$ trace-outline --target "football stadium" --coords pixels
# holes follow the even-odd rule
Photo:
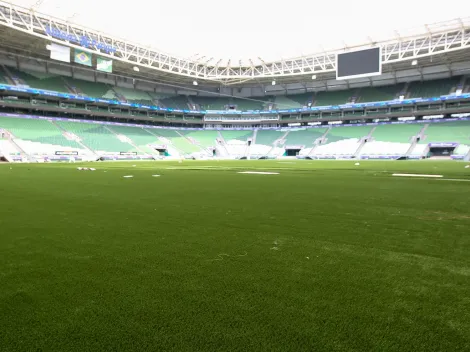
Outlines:
[[[465,1],[433,10],[403,2],[374,17],[365,11],[366,1],[346,5],[333,15],[332,4],[303,5],[297,1],[281,9],[247,3],[223,4],[209,1],[155,4],[140,0],[112,5],[89,1],[67,3],[54,0],[11,0],[0,4],[0,351],[470,351],[470,18],[461,16]]]

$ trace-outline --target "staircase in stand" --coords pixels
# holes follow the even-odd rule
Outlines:
[[[196,104],[194,102],[190,95],[187,96],[188,102],[188,106],[190,109],[191,110],[200,110],[199,106]]]
[[[194,145],[200,149],[206,156],[212,157],[208,151],[204,148],[197,144],[193,143],[193,141],[192,141],[184,135],[177,131],[175,131],[179,136],[187,140],[190,144]]]
[[[316,148],[323,143],[326,139],[327,134],[329,133],[332,128],[331,126],[327,128],[327,129],[322,136],[318,138],[314,141],[314,145],[310,151],[307,155],[307,157],[311,157]]]
[[[253,135],[251,139],[251,143],[250,145],[247,141],[247,147],[245,151],[244,156],[245,157],[248,159],[250,159],[251,145],[257,144],[256,143],[257,131],[259,130],[255,129],[253,133]]]
[[[144,154],[148,154],[148,153],[139,148],[132,140],[132,139],[127,136],[123,135],[124,136],[126,137],[126,142],[134,147],[135,149]],[[112,130],[111,127],[106,126],[104,125],[103,127],[110,132],[115,135],[117,139],[122,140],[119,138],[119,134]]]
[[[87,150],[93,155],[97,155],[97,153],[92,149],[86,145],[84,144],[79,140],[75,139],[75,142],[79,144],[83,149]],[[56,122],[52,120],[47,120],[51,123],[57,128],[63,132],[63,134],[67,133],[71,133],[65,129],[61,126],[56,123]]]
[[[218,145],[221,146],[223,148],[225,156],[229,157],[230,155],[226,146],[227,143],[226,142],[223,136],[220,131],[217,131],[218,135],[218,138],[221,142],[222,143]]]
[[[81,91],[78,90],[78,89],[71,86],[70,85],[65,78],[66,77],[62,77],[62,81],[63,81],[66,88],[70,94],[79,95],[83,95]]]
[[[21,159],[26,158],[28,157],[23,153],[22,153],[20,148],[18,148],[16,144],[12,141],[13,136],[8,132],[9,134],[9,138],[7,139],[0,139],[0,155],[1,155],[9,162],[13,162],[15,161],[13,157],[14,156],[18,157],[18,155]]]
[[[354,154],[354,158],[358,158],[360,155],[360,153],[366,143],[371,139],[372,135],[376,128],[376,126],[374,126],[370,131],[368,135],[362,138],[360,144]]]
[[[470,161],[470,149],[466,155],[463,160],[466,161]]]
[[[168,140],[168,144],[172,146],[170,147],[175,150],[178,154],[179,158],[180,157],[184,156],[185,153],[184,153],[173,145],[173,144],[170,139],[165,138]],[[142,129],[145,131],[156,138],[156,141],[160,141],[160,136],[150,131],[152,130],[144,128]]]
[[[31,155],[29,154],[17,144],[15,138],[12,138],[10,141],[13,146],[18,150],[19,150],[22,156],[26,157],[27,161],[30,162],[37,162],[37,159]]]
[[[406,82],[402,92],[401,91],[402,95],[406,98],[405,99],[409,97],[409,93],[408,91],[410,83],[408,82]]]
[[[3,65],[3,69],[6,74],[6,78],[12,82],[13,82],[13,85],[20,86],[25,86],[29,87],[29,85],[22,79],[18,77],[15,77],[7,67]]]
[[[419,141],[424,135],[425,130],[426,130],[429,125],[430,124],[425,124],[421,129],[416,136],[413,136],[413,139],[410,146],[405,155],[407,157],[412,154],[412,153]]]

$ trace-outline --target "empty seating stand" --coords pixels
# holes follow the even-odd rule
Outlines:
[[[292,100],[289,96],[276,96],[275,99],[276,108],[279,109],[286,109],[301,108],[302,106],[301,104],[296,101]]]
[[[409,87],[409,98],[415,98],[422,97],[420,98],[438,97],[442,95],[448,95],[459,82],[461,78],[459,77],[452,77],[454,78],[428,81],[418,82],[412,82]]]
[[[202,111],[203,110],[225,110],[227,105],[230,103],[229,98],[225,97],[220,97],[210,96],[204,97],[206,96],[192,96],[191,98],[195,104],[198,104]]]
[[[315,106],[325,106],[345,104],[349,102],[353,93],[349,91],[325,91],[327,92],[322,91],[317,93],[315,97]]]
[[[0,128],[6,129],[13,134],[15,138],[39,143],[60,146],[67,148],[82,148],[78,143],[72,140],[68,140],[63,134],[63,131],[49,121],[44,119],[22,118],[4,117],[0,116]]]
[[[105,126],[97,123],[89,123],[70,121],[57,121],[57,124],[66,130],[74,134],[80,138],[82,143],[98,153],[111,154],[118,154],[121,152],[129,152],[134,151],[135,148],[129,143],[121,141],[118,137]]]
[[[272,146],[274,142],[282,137],[286,132],[279,131],[273,130],[258,130],[257,133],[255,143],[261,145],[263,145]]]
[[[235,142],[237,141],[242,142],[246,142],[248,139],[253,137],[253,132],[251,131],[235,131],[225,130],[220,132],[222,136],[226,143]]]
[[[404,83],[399,85],[388,86],[374,87],[368,87],[360,88],[357,94],[356,101],[357,103],[362,102],[370,102],[389,101],[398,98],[403,91],[404,87]]]
[[[252,110],[264,110],[264,103],[261,99],[257,98],[248,99],[234,98],[230,103],[230,105],[235,105],[238,111],[239,110],[243,111]]]
[[[147,92],[143,91],[141,91],[129,88],[119,87],[114,87],[113,90],[119,95],[123,96],[126,100],[128,102],[151,106],[155,104],[152,99],[152,98]]]
[[[419,142],[422,144],[427,144],[433,142],[448,142],[459,143],[465,145],[470,145],[470,121],[453,121],[451,122],[438,122],[430,123],[428,128],[424,131],[425,138]]]
[[[380,125],[376,127],[372,134],[373,140],[385,142],[404,143],[409,143],[412,141],[412,137],[417,135],[425,124],[389,124],[385,125]]]
[[[67,84],[73,89],[75,89],[85,95],[91,97],[99,98],[103,98],[111,87],[103,83],[97,82],[91,82],[83,80],[75,79],[66,77]]]
[[[166,139],[171,142],[171,143],[176,149],[184,154],[189,154],[197,152],[201,152],[201,150],[197,145],[192,143],[186,138],[180,134],[179,134],[177,130],[153,129],[152,128],[152,132]],[[166,141],[163,138],[162,142]]]
[[[131,151],[140,151],[151,154],[156,152],[148,145],[156,145],[161,144],[157,137],[148,131],[144,127],[122,126],[118,125],[114,125],[109,127],[112,131],[119,135],[123,135],[130,139],[137,147],[137,149]]]
[[[63,76],[55,76],[43,73],[20,71],[14,68],[8,68],[8,69],[14,81],[21,81],[30,87],[40,89],[59,92],[66,93],[70,93],[65,84]]]
[[[210,147],[214,147],[217,143],[216,144],[216,140],[219,136],[217,131],[210,130],[202,131],[190,131],[186,130],[184,131],[179,131],[182,135],[195,141],[197,145],[199,145],[204,148]]]
[[[295,130],[290,132],[287,136],[285,145],[287,146],[289,145],[304,146],[305,148],[312,147],[317,139],[322,137],[325,132],[326,132],[327,128],[309,128],[304,130]]]

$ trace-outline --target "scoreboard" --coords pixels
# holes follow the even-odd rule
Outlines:
[[[380,75],[382,72],[381,47],[376,47],[374,48],[342,53],[337,53],[336,66],[336,80],[357,78]]]

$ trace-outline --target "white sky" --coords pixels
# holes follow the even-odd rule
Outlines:
[[[349,45],[368,42],[368,36],[375,40],[393,37],[394,30],[408,34],[411,29],[424,28],[424,24],[445,21],[460,17],[470,5],[467,0],[452,0],[448,6],[429,0],[394,0],[390,1],[356,0],[321,1],[303,0],[271,1],[242,0],[232,1],[202,0],[113,0],[7,0],[21,6],[29,7],[41,2],[36,11],[66,19],[72,17],[73,22],[145,45],[150,45],[155,49],[181,57],[206,56],[204,60],[214,57],[215,61],[232,59],[232,64],[237,65],[240,59],[247,64],[250,57],[257,62],[258,56],[267,61],[320,52],[322,47],[327,50],[343,47],[343,42]]]

